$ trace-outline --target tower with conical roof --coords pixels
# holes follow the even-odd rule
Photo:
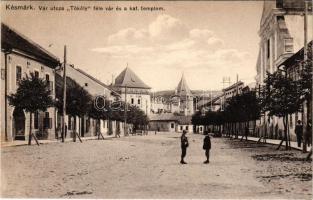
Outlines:
[[[184,73],[183,73],[180,81],[179,82],[177,88],[176,86],[175,94],[172,98],[172,112],[184,113],[184,115],[190,115],[194,114],[194,110],[193,99],[194,97],[189,87],[185,78]]]
[[[128,67],[127,67],[115,78],[115,82],[113,85],[114,90],[120,93],[123,101],[125,101],[131,105],[132,105],[136,106],[142,110],[148,115],[149,115],[150,111],[150,91],[151,87],[150,87],[146,84]]]

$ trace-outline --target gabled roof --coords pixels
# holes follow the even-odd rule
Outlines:
[[[143,82],[129,67],[126,67],[117,77],[115,80],[115,82],[114,86],[117,87],[124,87],[126,86],[132,88],[136,88],[151,89],[151,87],[150,87]]]
[[[54,68],[60,64],[60,62],[58,58],[46,50],[38,44],[34,42],[25,36],[8,26],[2,23],[1,24],[1,49],[4,50],[9,51],[13,49],[18,50],[21,52],[38,59],[45,64],[46,64],[50,67]]]
[[[190,89],[189,88],[185,79],[184,74],[183,74],[181,79],[176,89],[177,92],[176,93],[177,96],[193,96],[193,94],[192,94]]]

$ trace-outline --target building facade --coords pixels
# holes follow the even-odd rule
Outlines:
[[[256,67],[257,71],[256,82],[256,87],[262,86],[266,77],[267,72],[273,73],[290,57],[304,46],[304,24],[305,0],[277,0],[275,1],[264,1],[262,17],[260,23],[259,35],[260,39],[259,48],[259,53]],[[257,123],[258,128],[261,133],[267,137],[275,138],[279,138],[283,129],[283,124],[282,119],[275,117],[269,117],[265,114]],[[302,117],[304,113],[296,113],[289,118],[291,118],[289,126],[292,139],[295,139],[294,129],[295,125],[295,121],[299,119],[305,122],[306,120]],[[310,13],[307,18],[308,22],[307,33],[307,41],[313,40],[313,17]],[[308,1],[308,8],[312,9],[312,2]]]
[[[73,66],[69,65],[66,69],[67,85],[74,81],[79,85],[91,95],[94,102],[96,97],[103,97],[110,102],[118,101],[120,95],[118,94],[103,83],[99,80],[93,77],[84,71]],[[115,121],[107,120],[98,120],[88,116],[80,117],[75,117],[68,115],[66,115],[65,121],[67,129],[66,132],[67,132],[66,137],[73,137],[73,131],[77,131],[82,137],[92,136],[96,136],[99,130],[102,134],[109,135],[113,134],[118,126]],[[63,70],[58,70],[56,77],[56,83],[61,90],[63,90]],[[57,110],[56,127],[61,126],[62,122],[62,116]]]
[[[27,140],[29,133],[30,114],[22,110],[10,106],[6,96],[15,93],[19,85],[19,81],[32,73],[36,76],[48,82],[49,82],[49,88],[52,98],[55,99],[55,90],[54,86],[55,80],[55,70],[60,64],[59,59],[37,44],[8,26],[4,24],[1,24],[1,93],[0,98],[1,106],[1,113],[0,117],[1,123],[1,141]],[[32,119],[33,119],[32,126],[33,133],[40,139],[49,139],[54,137],[55,129],[55,113],[56,111],[54,107],[49,107],[46,112],[37,112],[33,114]]]
[[[121,100],[128,103],[130,105],[135,106],[141,109],[145,114],[149,116],[150,114],[151,108],[150,87],[143,82],[129,67],[126,67],[116,78],[114,84],[112,85],[112,89],[118,93],[121,97]]]

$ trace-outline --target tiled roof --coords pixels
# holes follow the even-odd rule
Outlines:
[[[6,50],[10,50],[13,49],[18,50],[26,54],[34,57],[41,60],[41,62],[45,63],[46,64],[50,67],[54,68],[60,64],[60,62],[58,58],[49,52],[39,45],[20,33],[19,33],[10,27],[2,23],[1,24],[1,48]]]
[[[172,113],[164,113],[160,114],[151,114],[149,117],[150,121],[176,121],[178,120],[174,114]]]
[[[178,122],[178,124],[184,125],[191,124],[191,122],[192,116],[185,116],[175,115],[172,113],[164,113],[160,114],[154,114],[149,116],[150,121],[174,121]]]
[[[151,87],[150,87],[143,82],[129,67],[126,67],[117,77],[115,80],[115,82],[114,86],[117,87],[124,87],[126,86],[132,88],[136,88],[151,89]]]

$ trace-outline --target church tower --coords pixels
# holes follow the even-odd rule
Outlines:
[[[177,111],[180,113],[184,113],[185,116],[194,114],[194,110],[193,99],[194,97],[190,89],[187,84],[184,74],[183,74],[179,83],[175,91],[175,95],[173,97],[176,101],[177,108],[176,113]]]

